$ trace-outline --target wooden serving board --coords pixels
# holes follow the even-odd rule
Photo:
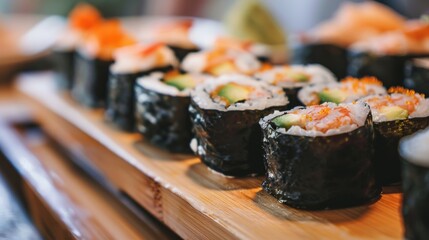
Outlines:
[[[400,193],[383,194],[382,198],[374,204],[365,206],[338,210],[314,211],[297,210],[281,204],[262,190],[260,186],[263,178],[226,178],[207,169],[196,157],[170,154],[144,142],[138,134],[124,133],[105,123],[102,110],[92,110],[84,108],[75,103],[66,93],[58,93],[53,86],[53,75],[48,73],[23,75],[17,87],[29,100],[42,126],[52,137],[66,145],[71,153],[85,159],[114,185],[163,222],[183,238],[196,239],[375,239],[402,239],[403,229],[400,216]]]

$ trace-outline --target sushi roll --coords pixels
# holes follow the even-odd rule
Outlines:
[[[259,72],[254,75],[256,78],[260,80],[276,86],[282,87],[288,97],[290,103],[287,107],[292,108],[296,106],[301,105],[301,103],[298,99],[297,93],[302,87],[314,84],[327,83],[336,83],[336,78],[329,70],[322,66],[317,64],[313,65],[307,65],[303,66],[299,65],[283,66],[276,66],[271,69],[264,70]]]
[[[158,72],[139,78],[135,87],[136,97],[136,107],[137,129],[143,135],[144,139],[159,147],[163,148],[176,153],[192,153],[189,144],[193,136],[192,131],[192,125],[188,109],[190,104],[190,93],[193,88],[208,78],[198,74],[183,74],[175,70],[163,74]]]
[[[262,134],[258,122],[260,118],[276,110],[285,110],[288,101],[282,89],[253,79],[242,75],[225,75],[197,86],[191,94],[191,104],[189,109],[195,135],[195,139],[190,143],[193,150],[209,168],[225,175],[239,177],[264,173],[262,157]]]
[[[146,40],[162,42],[168,45],[173,51],[180,62],[190,53],[199,51],[198,46],[191,41],[190,36],[191,29],[192,29],[194,24],[194,20],[190,19],[178,19],[174,20],[170,20],[153,25],[148,29],[144,30],[142,34],[142,38]]]
[[[333,18],[322,23],[299,37],[299,44],[294,49],[292,57],[292,63],[297,64],[310,64],[317,63],[324,66],[330,70],[340,79],[346,77],[349,63],[348,58],[348,50],[350,46],[357,42],[383,33],[389,31],[395,30],[403,27],[405,19],[384,5],[371,1],[367,1],[362,3],[355,3],[347,2],[341,5]]]
[[[423,94],[428,95],[429,95],[429,58],[418,58],[410,60],[406,65],[405,78],[404,86],[407,88],[412,89]]]
[[[62,90],[71,90],[74,79],[74,64],[76,49],[84,38],[86,33],[103,20],[101,14],[95,8],[88,4],[80,3],[70,13],[67,27],[58,39],[53,48],[52,54],[57,74],[56,81],[58,88]]]
[[[313,105],[317,105],[325,102],[342,103],[347,102],[351,102],[359,99],[359,98],[374,94],[382,94],[386,93],[386,89],[382,85],[382,83],[373,77],[365,77],[360,79],[348,77],[337,83],[318,84],[304,87],[298,93],[298,100],[304,105],[308,106]]]
[[[215,48],[217,49],[206,50],[199,52],[189,54],[183,61],[181,67],[184,71],[192,73],[204,73],[215,76],[219,76],[225,74],[240,74],[251,75],[262,69],[264,67],[253,54],[237,49],[221,48]]]
[[[135,40],[124,32],[118,20],[105,20],[92,29],[85,38],[85,40],[79,48],[75,60],[75,80],[72,92],[73,97],[79,102],[85,106],[93,108],[105,106],[107,95],[107,86],[109,75],[109,70],[110,66],[113,62],[113,52],[117,49],[124,46],[130,45],[135,43]]]
[[[286,55],[287,50],[282,48],[281,46],[273,46],[248,40],[243,40],[232,38],[222,37],[218,37],[215,42],[213,48],[223,48],[236,49],[250,53],[257,57],[259,61],[264,62],[272,63],[281,64],[285,63],[287,59],[287,53]]]
[[[327,43],[309,43],[307,44],[303,44],[293,48],[292,59],[292,63],[298,65],[315,64],[319,64],[325,67],[331,71],[338,78],[342,78],[346,77],[347,73],[347,68],[348,64],[347,59],[347,48],[338,45]]]
[[[178,62],[172,50],[162,43],[156,43],[138,44],[124,47],[117,50],[114,55],[115,62],[110,66],[110,75],[108,85],[108,90],[106,110],[105,115],[107,120],[113,123],[122,130],[131,131],[135,129],[135,93],[134,89],[135,83],[138,77],[149,74],[156,71],[166,72],[178,66]]]
[[[400,161],[400,157],[397,150],[399,141],[403,137],[414,133],[429,126],[429,99],[425,99],[424,95],[416,93],[412,90],[409,90],[399,87],[388,89],[389,94],[368,96],[360,100],[370,106],[374,125],[375,139],[374,145],[375,147],[375,168],[378,181],[384,185],[401,181]]]
[[[349,55],[349,63],[348,74],[355,77],[374,76],[381,80],[386,87],[399,86],[403,86],[405,78],[405,66],[407,61],[413,58],[423,56],[429,56],[429,48],[426,43],[429,41],[429,24],[422,22],[416,21],[414,22],[409,22],[403,29],[383,34],[379,36],[359,41],[352,45]]]
[[[405,138],[400,143],[399,151],[403,160],[402,163],[402,175],[403,179],[402,184],[403,195],[402,200],[402,213],[405,232],[405,239],[429,239],[429,209],[427,205],[429,201],[429,185],[428,181],[429,177],[429,149],[427,145],[429,141],[429,129],[427,129]]]
[[[369,107],[361,103],[347,103],[341,104],[325,103],[321,105],[310,106],[305,108],[300,107],[284,112],[276,112],[261,119],[260,123],[263,133],[263,145],[265,152],[264,158],[266,171],[266,177],[263,183],[263,189],[283,203],[296,208],[309,209],[327,209],[354,206],[371,202],[379,199],[381,188],[376,183],[372,158],[373,150],[373,131]]]

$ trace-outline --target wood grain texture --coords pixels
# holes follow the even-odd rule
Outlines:
[[[98,186],[92,182],[73,166],[54,148],[49,143],[48,139],[37,130],[21,131],[15,131],[4,124],[0,124],[0,148],[15,167],[23,179],[21,188],[24,194],[24,199],[34,223],[45,239],[169,239],[169,235],[158,232],[153,226],[140,221],[109,195]]]
[[[92,163],[113,183],[184,238],[195,239],[323,239],[401,239],[403,232],[399,210],[401,195],[397,193],[383,194],[382,199],[372,205],[339,210],[321,211],[303,211],[294,209],[281,204],[262,190],[260,186],[263,178],[227,178],[210,171],[196,158],[192,156],[174,155],[158,149],[144,142],[139,135],[120,132],[104,122],[102,112],[83,108],[78,105],[65,94],[57,93],[52,87],[52,76],[48,74],[22,76],[18,89],[28,97],[40,120],[48,132],[59,139],[65,139],[68,134],[69,149],[75,149],[76,154],[91,156]]]

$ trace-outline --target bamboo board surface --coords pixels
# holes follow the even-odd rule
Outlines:
[[[53,86],[53,76],[47,73],[22,76],[17,88],[29,98],[44,129],[59,140],[69,144],[69,148],[76,154],[88,156],[92,164],[97,168],[114,184],[182,237],[197,239],[368,239],[402,239],[403,229],[400,216],[400,193],[383,194],[380,200],[372,205],[338,210],[312,211],[297,210],[281,204],[262,190],[260,186],[263,178],[227,178],[208,170],[196,157],[170,154],[144,142],[138,134],[123,133],[107,124],[103,119],[103,111],[84,108],[75,103],[67,94],[56,92]]]

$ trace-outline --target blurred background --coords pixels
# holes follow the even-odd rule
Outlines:
[[[46,67],[46,61],[31,61],[38,58],[37,51],[33,51],[29,54],[22,51],[21,40],[35,25],[47,16],[54,15],[66,16],[73,7],[81,1],[75,0],[0,0],[0,45],[3,49],[0,53],[0,79],[10,79],[16,72],[29,67],[37,69]],[[105,17],[144,16],[192,16],[211,19],[222,22],[229,11],[239,0],[125,0],[112,0],[108,1],[98,0],[88,0],[87,2],[98,8]],[[342,0],[305,0],[295,1],[273,0],[261,0],[262,3],[282,28],[287,36],[309,30],[321,22],[330,18],[343,2],[364,2],[357,0],[348,1]],[[423,14],[429,12],[429,0],[379,0],[378,2],[385,4],[407,18],[418,18]],[[33,65],[23,64],[29,62]]]

